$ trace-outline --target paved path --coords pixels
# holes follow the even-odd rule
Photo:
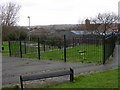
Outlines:
[[[110,69],[118,68],[118,61],[120,58],[120,46],[116,46],[116,47],[113,59],[108,62],[107,64],[103,65],[88,64],[84,63],[72,63],[68,62],[66,63],[57,61],[43,60],[33,59],[23,58],[19,58],[4,56],[2,58],[2,79],[3,83],[2,81],[3,86],[12,85],[20,84],[19,83],[19,76],[22,75],[38,73],[41,73],[54,71],[68,69],[71,67],[74,69],[76,75],[79,74],[90,73],[98,71],[102,71]]]

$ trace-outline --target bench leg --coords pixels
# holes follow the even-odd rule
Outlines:
[[[22,76],[20,76],[20,80],[21,86],[21,90],[23,90],[23,85],[22,80]]]
[[[70,68],[70,73],[71,71],[70,76],[70,82],[73,82],[74,78],[74,74],[73,69]]]

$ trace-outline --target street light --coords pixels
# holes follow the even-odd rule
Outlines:
[[[30,39],[30,16],[28,16],[28,20],[29,28],[29,41]]]
[[[28,18],[29,30],[30,32],[30,16],[28,16]]]

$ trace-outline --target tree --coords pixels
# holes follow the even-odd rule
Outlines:
[[[17,3],[12,2],[8,2],[10,3],[6,3],[5,5],[0,5],[0,17],[2,21],[2,25],[8,26],[12,26],[16,25],[17,22],[19,18],[18,13],[20,9],[21,6],[16,4]]]
[[[27,37],[27,32],[26,28],[14,26],[10,26],[9,28],[11,29],[9,31],[11,32],[7,35],[7,39],[10,40],[25,40]]]
[[[91,19],[92,23],[93,23],[96,25],[94,26],[97,31],[98,31],[98,26],[100,29],[100,26],[102,30],[103,28],[103,33],[107,32],[105,31],[107,30],[111,27],[115,25],[116,23],[117,25],[117,23],[120,18],[119,16],[114,13],[101,13],[103,14],[99,13],[95,18]]]
[[[14,29],[15,29],[17,28],[13,26],[16,26],[17,21],[18,23],[19,15],[18,14],[21,7],[21,6],[13,2],[9,2],[3,5],[0,4],[0,18],[2,22],[1,25],[2,23],[2,40],[8,40],[9,39],[8,35],[14,31]]]

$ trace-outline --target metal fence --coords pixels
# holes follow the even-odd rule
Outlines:
[[[71,61],[74,61],[72,60],[76,61],[93,63],[94,62],[101,63],[102,61],[102,45],[103,47],[102,42],[102,37],[97,35],[92,35],[93,34],[89,35],[84,35],[76,36],[72,38],[68,38],[70,39],[67,41],[71,41],[71,45],[70,43],[67,50],[67,59]],[[71,49],[68,48],[72,47],[71,48]]]
[[[96,35],[91,34],[87,35],[76,35],[71,37],[67,37],[67,35],[65,35],[60,39],[56,39],[56,38],[44,40],[39,38],[38,39],[22,41],[9,41],[9,48],[10,56],[15,56],[23,58],[36,58],[44,60],[61,60],[65,62],[67,61],[74,62],[81,62],[98,63],[102,63],[104,64],[108,58],[112,55],[115,47],[116,36],[112,34],[113,35],[108,36]]]
[[[103,36],[103,65],[105,63],[107,59],[111,56],[113,56],[113,52],[114,52],[115,45],[117,38],[117,36],[112,33],[111,35],[105,36],[107,35]]]

